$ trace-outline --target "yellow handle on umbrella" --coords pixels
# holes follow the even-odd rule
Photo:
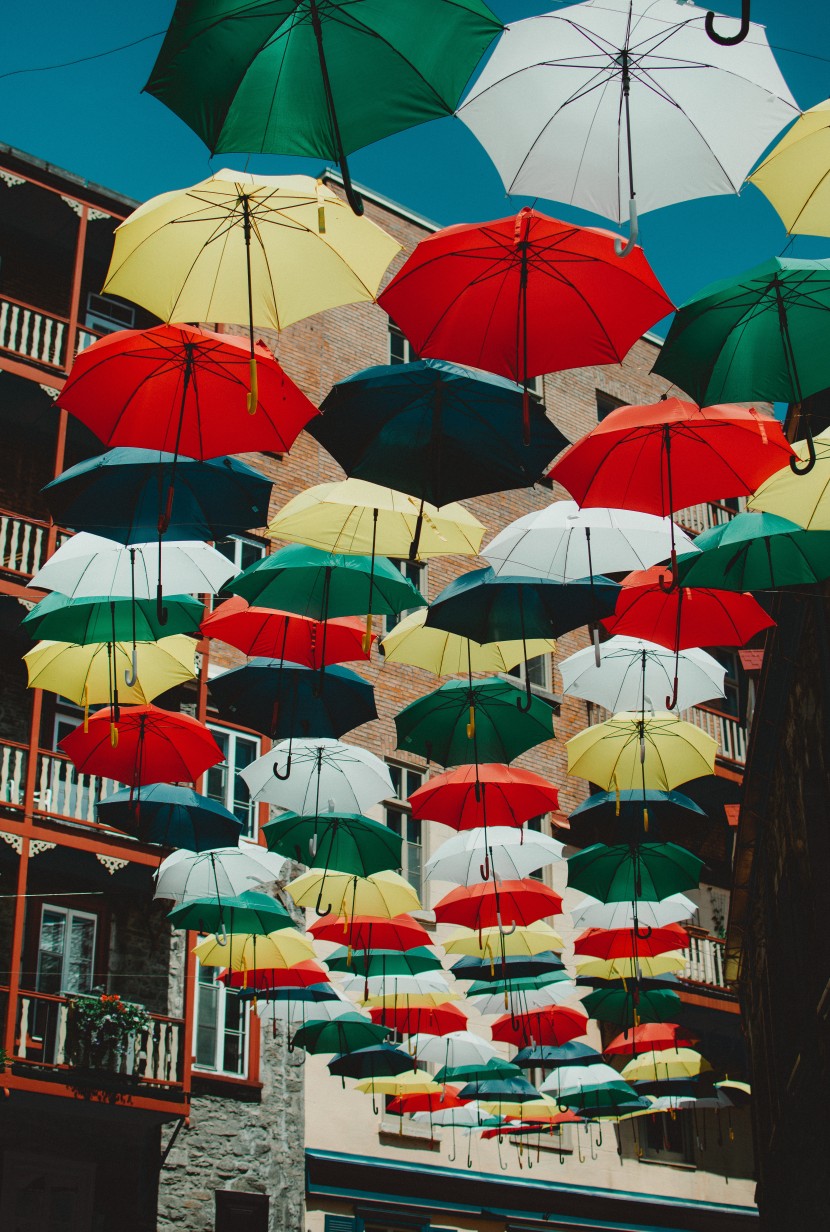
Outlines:
[[[83,730],[86,735],[88,733],[89,725],[89,711],[88,682],[84,690],[84,709]]]
[[[469,711],[469,721],[466,728],[466,732],[467,738],[471,740],[474,739],[476,730],[475,725],[475,707],[470,704]]]
[[[119,740],[119,734],[117,726],[115,723],[110,723],[110,742],[113,749],[117,748]]]
[[[250,359],[250,391],[247,396],[247,409],[249,414],[253,415],[256,410],[258,402],[258,383],[256,358],[252,355]]]
[[[372,638],[372,614],[368,612],[366,619],[365,629],[362,640],[362,645],[363,653],[367,655],[371,654]]]
[[[325,234],[326,232],[325,208],[323,204],[318,204],[318,234]]]

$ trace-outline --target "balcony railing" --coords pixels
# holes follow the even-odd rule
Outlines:
[[[31,578],[45,562],[46,558],[49,524],[38,520],[25,518],[0,508],[0,570],[25,579]]]
[[[21,989],[18,1000],[15,1042],[11,1060],[14,1067],[31,1066],[33,1070],[51,1072],[54,1077],[65,1071],[68,1084],[90,1068],[85,1062],[83,1043],[74,1032],[69,1007],[70,998]],[[102,1085],[134,1084],[137,1092],[157,1093],[161,1090],[183,1090],[184,1021],[152,1013],[149,1027],[129,1036],[122,1047],[111,1052],[95,1069],[95,1080]]]
[[[726,984],[724,977],[724,955],[725,941],[696,928],[688,928],[689,936],[688,959],[683,978],[693,982],[724,988]]]
[[[39,751],[34,797],[34,812],[61,819],[91,824],[96,822],[95,807],[99,799],[119,789],[121,784],[113,780],[80,773],[68,758],[60,754],[47,751]],[[25,745],[6,740],[0,740],[0,807],[7,806],[12,810],[22,808],[24,803],[24,788],[29,752]]]
[[[66,335],[68,327],[68,319],[46,313],[22,302],[0,296],[0,348],[23,358],[54,369],[63,369]]]
[[[722,713],[708,707],[695,707],[684,712],[682,717],[705,732],[718,742],[718,757],[741,767],[746,764],[748,737],[747,727],[734,717]]]
[[[685,530],[695,535],[726,523],[736,516],[745,506],[745,501],[743,497],[738,501],[739,509],[719,503],[706,503],[697,505],[678,511],[675,515],[675,521]]]

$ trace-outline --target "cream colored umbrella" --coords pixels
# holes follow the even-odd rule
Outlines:
[[[418,667],[442,676],[478,672],[491,674],[506,673],[525,660],[525,652],[529,659],[555,652],[556,642],[552,639],[531,639],[523,646],[522,640],[493,642],[482,644],[441,629],[424,627],[429,610],[425,608],[411,613],[398,622],[381,641],[385,662],[399,662]]]
[[[27,667],[29,687],[43,689],[68,698],[80,706],[119,702],[146,704],[165,691],[195,677],[196,642],[193,638],[180,634],[162,638],[155,642],[107,642],[82,645],[57,641],[41,641],[23,657]],[[129,686],[123,682],[135,671],[135,682]]]
[[[192,949],[201,966],[225,967],[235,970],[245,971],[260,968],[287,968],[299,962],[314,958],[315,954],[311,941],[292,929],[283,929],[264,935],[241,933],[228,933],[223,943],[216,935],[210,935],[201,941]]]
[[[362,877],[333,870],[312,869],[293,880],[285,887],[298,907],[314,907],[319,914],[349,917],[367,915],[390,919],[398,915],[422,909],[416,890],[403,877],[392,871],[379,872],[368,877]],[[321,907],[325,899],[327,910]]]
[[[496,927],[485,928],[479,931],[466,928],[459,929],[445,939],[444,948],[446,953],[467,955],[490,959],[493,964],[503,956],[531,956],[548,950],[561,951],[564,947],[564,941],[551,927],[542,921],[538,921],[526,927],[517,927],[513,932],[507,933]]]
[[[668,791],[689,780],[714,773],[717,742],[706,733],[671,712],[621,712],[605,722],[589,727],[567,741],[568,773],[589,780],[607,790],[623,790],[642,788]]]

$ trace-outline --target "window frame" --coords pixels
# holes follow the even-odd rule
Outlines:
[[[260,735],[209,720],[205,724],[221,746],[219,737],[228,737],[228,753],[222,761],[207,769],[204,779],[204,794],[221,804],[237,817],[234,805],[234,790],[240,772],[237,766],[235,751],[238,740],[249,743],[255,750],[254,761],[261,755],[262,741]],[[255,841],[259,838],[259,804],[252,799],[248,800],[248,823],[242,818],[236,817],[244,825],[240,836]],[[224,789],[222,798],[211,794],[208,788],[210,772],[224,772]],[[232,762],[229,754],[233,748],[234,754]]]
[[[261,549],[257,560],[262,559],[268,554],[269,542],[254,535],[242,534],[229,534],[214,542],[214,547],[232,563],[240,572],[244,569],[257,562],[253,561],[247,566],[243,566],[242,557],[245,547]],[[223,545],[234,544],[233,555],[223,550]]]
[[[250,1002],[240,1000],[237,990],[229,988],[225,982],[218,979],[219,968],[198,966],[194,977],[193,1019],[191,1045],[193,1071],[199,1074],[231,1079],[242,1082],[249,1080],[251,1067],[251,1013]],[[198,1037],[200,1017],[200,991],[202,987],[211,987],[216,995],[214,1059],[217,1063],[212,1066],[198,1060]],[[226,1025],[228,1001],[234,998],[240,1007],[240,1031],[231,1033],[238,1035],[241,1041],[241,1067],[236,1070],[228,1069],[218,1062],[224,1062],[225,1037],[228,1033]],[[210,973],[213,981],[209,984],[202,978],[205,973]]]
[[[410,581],[428,602],[429,572],[429,560],[418,560],[412,561],[407,557],[389,557],[389,563],[396,567],[403,577]],[[397,624],[413,612],[423,610],[421,607],[411,607],[393,615],[382,615],[382,637],[389,633]],[[417,581],[409,576],[409,569],[416,573]]]
[[[400,833],[403,839],[401,853],[402,859],[401,874],[417,892],[419,898],[423,897],[424,883],[424,837],[423,822],[413,818],[408,798],[427,778],[428,770],[405,763],[387,759],[386,764],[393,778],[393,789],[395,771],[401,774],[401,794],[387,797],[380,803],[383,810],[383,823],[395,833]],[[413,848],[418,848],[417,883],[413,880],[414,870],[410,865],[410,853]],[[418,831],[418,840],[411,840],[408,836],[410,823],[416,823]],[[398,814],[401,819],[401,830],[390,824],[390,814]],[[409,776],[417,776],[418,784],[410,785]]]
[[[44,994],[61,996],[78,994],[83,995],[89,994],[94,984],[96,955],[101,922],[98,914],[82,909],[55,904],[45,901],[41,905],[41,911],[38,924],[35,977],[35,990]],[[90,985],[89,989],[68,989],[66,985],[68,956],[67,946],[71,935],[72,920],[76,918],[91,921],[93,926],[91,953]],[[48,994],[40,987],[42,944],[44,916],[47,911],[62,917],[64,921],[63,953],[61,960],[60,984],[58,993]]]

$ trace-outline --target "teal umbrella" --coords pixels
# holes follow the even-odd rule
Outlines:
[[[306,1052],[341,1054],[348,1053],[382,1043],[390,1033],[389,1028],[376,1024],[355,1011],[346,1013],[331,1021],[308,1021],[296,1032],[291,1047],[302,1047]]]
[[[391,1044],[383,1042],[371,1046],[354,1050],[341,1055],[335,1055],[327,1065],[331,1074],[342,1078],[349,1077],[359,1079],[394,1076],[415,1068],[413,1060],[407,1053]]]
[[[175,929],[192,930],[206,934],[242,933],[264,935],[279,930],[296,927],[294,920],[283,906],[270,896],[252,890],[238,896],[221,899],[212,896],[190,899],[167,914],[168,918]]]
[[[322,814],[304,817],[287,811],[263,827],[268,848],[309,867],[329,869],[365,877],[384,870],[401,868],[402,838],[385,825],[358,814]]]
[[[812,585],[830,578],[830,531],[806,530],[796,523],[774,514],[765,512],[743,512],[724,524],[705,531],[696,538],[695,546],[701,550],[678,557],[678,575],[681,585],[739,591],[758,591],[798,585]]]
[[[141,841],[200,852],[222,847],[237,847],[243,824],[219,802],[197,793],[189,787],[160,783],[144,786],[139,800],[130,788],[121,789],[96,803],[96,818],[99,823],[128,833]]]
[[[435,1081],[439,1083],[482,1083],[494,1080],[504,1080],[521,1076],[521,1070],[519,1066],[497,1058],[494,1058],[483,1064],[476,1064],[453,1066],[444,1066],[435,1074]]]
[[[681,999],[677,993],[663,989],[643,989],[624,985],[621,980],[616,987],[607,987],[590,992],[582,1001],[582,1007],[591,1018],[615,1024],[625,1030],[632,1029],[636,1022],[675,1022],[675,1015],[680,1011]]]
[[[451,681],[407,706],[394,717],[399,748],[421,755],[444,766],[484,762],[509,762],[526,750],[554,738],[553,719],[551,708],[538,697],[532,696],[526,710],[522,687],[504,678],[493,677],[470,681]]]
[[[204,613],[203,603],[187,595],[165,596],[168,619],[163,625],[158,620],[155,600],[107,597],[71,598],[57,591],[45,596],[23,619],[22,626],[32,638],[86,644],[116,640],[146,642],[179,633],[196,633]]]
[[[595,844],[568,858],[568,885],[605,903],[637,900],[658,901],[666,897],[698,886],[704,861],[674,843],[642,843],[613,846]]]
[[[332,971],[340,971],[364,977],[380,976],[415,975],[442,969],[441,959],[426,947],[420,946],[405,952],[383,949],[350,951],[345,947],[340,947],[326,957],[326,964]]]

